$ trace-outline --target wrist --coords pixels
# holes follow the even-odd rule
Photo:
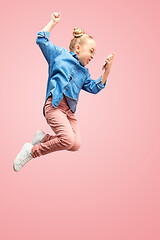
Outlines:
[[[58,22],[55,22],[51,19],[49,23],[50,25],[54,27],[57,23]]]
[[[108,77],[110,71],[109,70],[104,70],[106,71],[102,74],[106,77]]]
[[[109,73],[108,71],[105,71],[102,76],[102,81],[104,85],[108,77]]]
[[[57,23],[53,22],[52,18],[49,23],[49,27],[51,31],[52,29]]]
[[[50,32],[55,25],[57,24],[55,23],[51,20],[50,21],[42,30],[42,31],[46,31]]]

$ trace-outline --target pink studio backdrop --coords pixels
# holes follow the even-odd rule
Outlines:
[[[160,81],[159,64],[160,46],[159,18],[160,4],[157,0],[149,2],[142,0],[129,1],[125,0],[119,1],[114,0],[84,1],[76,2],[72,0],[66,1],[7,1],[1,0],[1,72],[1,116],[0,120],[1,132],[1,154],[0,183],[1,187],[0,206],[1,219],[0,226],[1,239],[24,240],[32,239],[45,240],[99,240],[160,240],[160,223],[160,149],[159,145],[160,131],[159,123],[160,119]],[[80,27],[95,38],[97,45],[97,49],[94,60],[88,65],[92,78],[96,79],[102,74],[101,67],[106,57],[115,51],[115,58],[106,87],[99,94],[94,95],[81,91],[76,114],[79,121],[82,138],[82,146],[78,152],[63,151],[49,154],[29,162],[19,173],[15,173],[12,168],[13,161],[25,142],[31,141],[37,129],[41,129],[48,133],[53,134],[42,114],[42,109],[45,98],[48,74],[48,66],[36,42],[37,33],[50,21],[50,14],[55,11],[60,11],[62,16],[60,22],[51,32],[50,39],[54,44],[68,49],[74,26]]]

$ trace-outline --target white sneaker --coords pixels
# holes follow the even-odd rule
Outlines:
[[[13,168],[16,172],[20,171],[23,166],[29,161],[33,158],[31,154],[31,150],[33,146],[31,143],[25,143],[18,155],[16,157],[14,161]]]
[[[33,140],[32,138],[31,144],[36,145],[40,143],[41,143],[41,141],[44,137],[46,134],[41,130],[37,130],[35,134]]]

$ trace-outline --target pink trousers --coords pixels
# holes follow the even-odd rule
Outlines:
[[[80,147],[81,143],[80,132],[76,117],[74,113],[72,113],[69,107],[65,98],[62,99],[57,108],[55,108],[52,104],[52,99],[53,98],[49,97],[46,102],[45,107],[45,117],[47,122],[52,129],[55,134],[56,135],[52,135],[46,134],[45,136],[42,140],[40,144],[35,145],[31,150],[31,155],[32,153],[33,158],[39,157],[46,154],[53,152],[62,150],[77,151]]]

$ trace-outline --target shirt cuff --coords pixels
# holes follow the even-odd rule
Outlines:
[[[100,77],[97,81],[97,87],[101,89],[102,89],[106,86],[107,80],[106,81],[103,85],[102,78],[102,76],[100,76]]]
[[[37,37],[43,37],[47,39],[49,39],[50,33],[51,32],[45,31],[40,31],[37,33]]]

